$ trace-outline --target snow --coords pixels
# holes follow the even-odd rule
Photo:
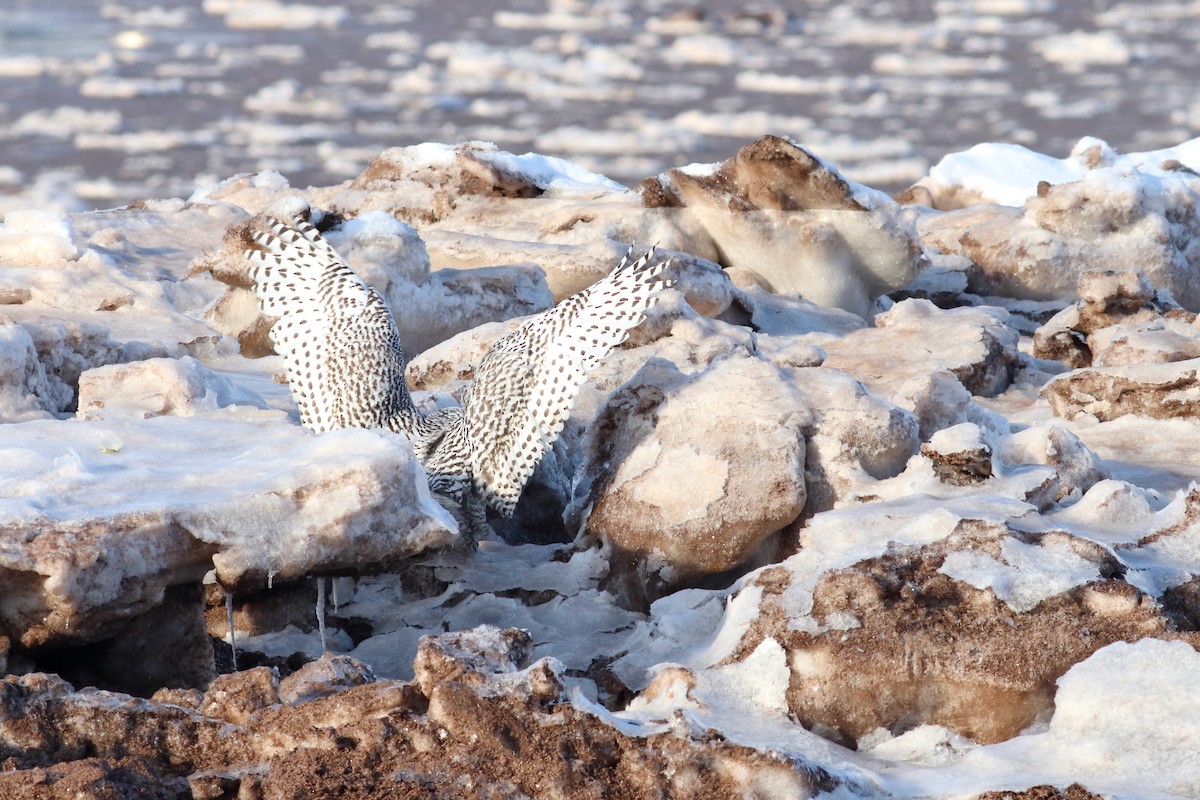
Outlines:
[[[11,266],[28,266],[33,267],[60,266],[63,262],[72,261],[79,257],[80,251],[74,240],[73,232],[65,214],[58,212],[29,210],[9,213],[0,227],[0,260]]]
[[[1010,206],[1020,206],[1037,193],[1037,186],[1040,181],[1059,184],[1085,179],[1096,181],[1099,187],[1105,181],[1139,180],[1149,181],[1155,178],[1173,184],[1181,183],[1187,177],[1162,166],[1174,160],[1193,169],[1200,169],[1200,137],[1175,146],[1152,151],[1117,154],[1103,140],[1087,137],[1078,142],[1068,157],[1060,159],[1038,153],[1018,144],[993,142],[980,144],[961,152],[948,155],[931,169],[926,180],[930,186],[957,187],[970,191],[983,200]],[[1097,147],[1103,155],[1102,166],[1092,169],[1086,159],[1086,154]]]
[[[942,454],[961,453],[977,450],[989,446],[981,429],[976,424],[967,422],[939,430],[930,438],[929,443],[935,451]]]
[[[398,437],[358,430],[317,437],[297,428],[284,413],[232,405],[201,415],[63,422],[58,420],[10,425],[0,454],[0,524],[13,529],[23,527],[34,532],[119,525],[121,519],[162,520],[146,532],[150,540],[173,538],[180,528],[201,541],[219,544],[218,573],[233,583],[250,571],[297,576],[357,559],[385,559],[385,553],[449,542],[457,526],[430,494],[408,444]],[[173,569],[164,553],[124,572],[120,564],[63,563],[51,573],[66,593],[78,582],[113,583],[103,590],[114,596],[125,583]],[[380,496],[389,492],[408,493],[412,506],[402,510],[388,510]],[[5,552],[6,566],[14,570],[22,563],[19,549]],[[324,485],[320,502],[303,502],[304,493]],[[105,546],[119,553],[119,536]],[[398,529],[380,527],[389,519]],[[88,577],[97,568],[103,577]]]
[[[758,713],[786,718],[788,708],[785,697],[792,674],[786,651],[775,639],[767,638],[753,651],[740,661],[706,670],[695,692],[696,699],[709,708],[717,707],[753,709]]]
[[[1035,193],[1037,182],[1064,183],[1078,179],[1087,171],[1083,165],[1072,159],[1057,159],[1032,152],[1019,144],[997,143],[984,143],[944,158],[930,170],[930,180],[943,185],[966,187],[988,200],[1005,205],[1018,206]]]
[[[785,594],[786,604],[795,614],[788,624],[793,628],[817,630],[821,626],[808,615],[812,607],[812,593],[821,576],[830,571],[881,555],[893,546],[922,545],[938,541],[954,533],[962,519],[1003,524],[1033,514],[1029,504],[992,495],[974,495],[931,503],[928,496],[911,494],[898,500],[830,511],[815,517],[804,533],[804,548],[780,564],[793,575]]]
[[[948,554],[939,572],[980,589],[990,589],[1015,612],[1022,613],[1034,609],[1043,600],[1083,584],[1100,579],[1098,565],[1072,552],[1066,544],[1032,545],[1007,537],[1002,543],[1000,560],[977,550],[959,550]]]
[[[931,789],[940,796],[953,796],[1006,787],[1017,790],[1041,783],[1063,787],[1084,780],[1090,792],[1124,798],[1174,798],[1195,796],[1200,789],[1200,767],[1192,757],[1200,743],[1200,708],[1190,687],[1200,663],[1200,653],[1184,642],[1147,639],[1131,644],[1121,642],[1106,646],[1067,672],[1058,682],[1054,715],[1047,730],[1021,736],[1004,743],[972,749],[941,769],[902,767],[889,769],[888,789],[903,797],[929,793]]]
[[[625,187],[618,183],[563,159],[531,153],[515,155],[493,149],[479,152],[476,157],[505,171],[525,177],[540,188],[554,195],[565,195],[603,191],[624,191]]]
[[[1152,789],[1174,796],[1195,795],[1200,789],[1200,766],[1193,757],[1200,749],[1200,699],[1191,688],[1200,665],[1200,653],[1184,642],[1169,642],[1150,639],[1133,644],[1115,643],[1068,671],[1059,681],[1055,712],[1048,735],[1075,769],[1105,776],[1125,784],[1121,791],[1130,792]]]

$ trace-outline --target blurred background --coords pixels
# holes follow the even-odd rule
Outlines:
[[[672,166],[725,159],[744,143],[767,133],[790,136],[836,164],[851,177],[892,192],[913,182],[945,154],[985,141],[1015,142],[1062,157],[1082,135],[1098,136],[1125,153],[1176,144],[1200,132],[1200,2],[1085,0],[820,0],[779,4],[673,0],[518,0],[504,4],[465,0],[286,2],[282,0],[123,0],[119,2],[0,0],[0,214],[18,207],[82,209],[120,205],[144,197],[190,196],[194,187],[239,173],[275,169],[297,186],[333,184],[354,176],[380,149],[429,141],[489,140],[508,150],[562,156],[628,184]]]

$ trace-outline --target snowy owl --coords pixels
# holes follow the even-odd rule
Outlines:
[[[251,233],[259,248],[244,251],[262,312],[278,318],[269,336],[285,359],[290,387],[304,425],[318,432],[347,427],[383,428],[410,436],[435,493],[449,499],[472,542],[486,528],[486,505],[510,517],[523,488],[541,458],[560,433],[587,372],[624,340],[672,281],[661,276],[673,259],[654,260],[654,247],[635,260],[631,249],[609,275],[553,308],[532,317],[495,343],[481,360],[459,406],[424,415],[415,408],[405,378],[405,360],[397,327],[383,298],[350,269],[314,227],[298,217],[287,223],[268,218],[264,229]]]

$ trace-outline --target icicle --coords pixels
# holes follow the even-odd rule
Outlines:
[[[326,586],[324,577],[317,577],[317,592],[316,611],[322,649],[322,653],[327,652],[326,637],[325,612],[326,598]]]
[[[339,584],[340,582],[338,578],[331,578],[332,594],[332,601],[333,611],[335,614],[339,613]]]
[[[229,643],[231,648],[232,662],[232,672],[238,672],[237,659],[237,655],[235,639],[233,599],[233,593],[227,589],[225,592],[225,603],[227,615],[227,621],[229,633]]]
[[[275,572],[274,570],[269,570],[268,575],[268,589],[271,590],[273,589],[273,579]]]

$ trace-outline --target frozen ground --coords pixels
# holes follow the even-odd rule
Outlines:
[[[628,184],[683,162],[726,159],[745,140],[770,132],[803,141],[839,163],[848,175],[885,189],[900,189],[945,155],[982,141],[1018,142],[1060,157],[1083,135],[1096,135],[1123,151],[1151,149],[1188,138],[1200,125],[1193,80],[1200,29],[1194,3],[1042,0],[939,0],[933,3],[812,0],[791,4],[530,0],[507,4],[430,0],[385,5],[357,0],[325,4],[214,0],[39,3],[4,0],[0,12],[0,212],[19,207],[105,208],[145,197],[188,194],[198,181],[270,168],[284,173],[294,185],[328,185],[353,176],[382,148],[431,141],[493,140],[506,150],[561,155]]]
[[[785,139],[763,137],[725,163],[666,171],[635,193],[559,158],[430,145],[384,151],[352,184],[294,189],[275,171],[198,186],[186,201],[152,200],[103,212],[14,211],[0,227],[0,410],[7,433],[0,445],[0,662],[4,667],[0,792],[42,782],[135,780],[110,770],[117,757],[174,786],[288,789],[349,768],[354,779],[440,786],[511,784],[513,797],[593,784],[694,797],[686,764],[703,764],[718,796],[963,797],[1009,789],[1033,796],[1198,797],[1200,729],[1188,686],[1200,667],[1200,427],[1197,140],[1129,155],[1087,138],[1067,160],[993,142],[948,157],[912,190],[949,207],[904,206]],[[595,369],[513,522],[472,552],[449,549],[458,527],[431,497],[407,440],[379,432],[301,430],[246,282],[241,249],[251,215],[311,210],[348,261],[390,300],[412,349],[409,376],[424,407],[454,402],[480,354],[518,317],[605,273],[625,241],[655,241],[678,256],[677,283],[630,341]],[[273,665],[217,676],[211,636],[228,641],[230,618],[244,662]],[[311,575],[335,576],[325,631],[314,625]],[[52,669],[75,682],[153,696],[143,701],[38,675]],[[825,308],[803,295],[836,283]]]
[[[371,782],[454,795],[545,796],[601,786],[638,796],[961,797],[1008,790],[1034,797],[1200,798],[1195,677],[1200,671],[1200,144],[1194,82],[1197,4],[987,0],[810,2],[788,13],[731,4],[525,2],[483,12],[471,2],[284,4],[275,0],[37,5],[9,0],[0,13],[0,613],[0,797],[34,787],[80,795],[150,772],[146,785],[169,796],[292,796],[348,773],[345,795],[371,797]],[[594,372],[515,520],[471,553],[443,549],[459,535],[402,438],[362,430],[315,436],[301,429],[245,280],[240,238],[251,215],[311,209],[336,247],[397,309],[417,399],[426,409],[455,402],[481,353],[513,323],[602,276],[628,242],[657,242],[680,257],[677,293]],[[326,631],[314,625],[312,575],[332,587]],[[231,617],[245,668],[227,676]],[[411,143],[495,140],[504,151]],[[876,191],[913,185],[901,204]]]

